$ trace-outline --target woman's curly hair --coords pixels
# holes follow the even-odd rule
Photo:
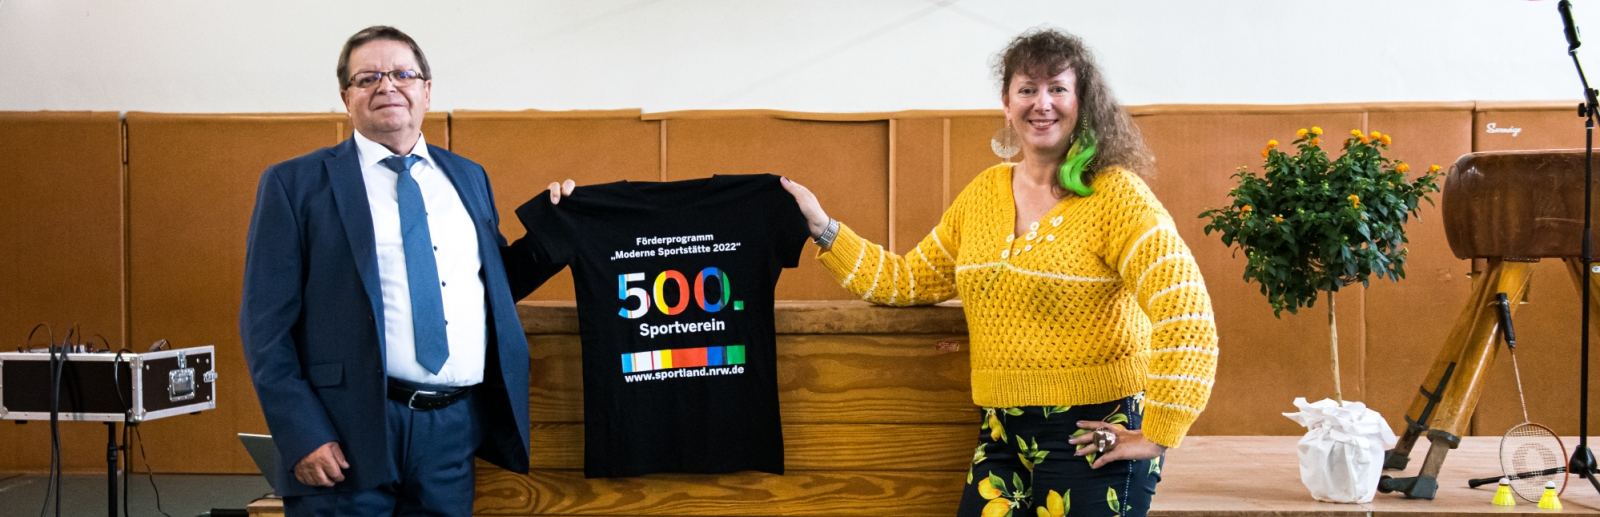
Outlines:
[[[1139,130],[1125,110],[1116,100],[1099,69],[1090,51],[1080,38],[1053,28],[1039,27],[1029,30],[1014,38],[996,58],[993,67],[1001,82],[1002,96],[1008,91],[1013,77],[1018,73],[1037,78],[1054,77],[1070,67],[1075,74],[1080,117],[1087,117],[1086,123],[1095,131],[1099,142],[1096,156],[1085,172],[1085,183],[1092,182],[1094,175],[1107,166],[1120,166],[1147,177],[1154,173],[1154,158],[1145,144]]]

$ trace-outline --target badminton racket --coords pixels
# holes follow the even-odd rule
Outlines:
[[[1504,477],[1509,478],[1512,491],[1519,497],[1530,502],[1537,502],[1542,494],[1546,482],[1555,482],[1559,491],[1564,491],[1568,477],[1565,470],[1566,456],[1564,445],[1553,431],[1547,427],[1531,421],[1526,406],[1526,400],[1515,351],[1516,347],[1515,335],[1510,314],[1510,305],[1506,293],[1497,293],[1496,307],[1515,375],[1520,406],[1524,417],[1523,422],[1510,429],[1502,438],[1499,454]],[[1470,482],[1469,486],[1478,487]]]

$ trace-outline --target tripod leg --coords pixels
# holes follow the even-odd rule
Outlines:
[[[109,517],[118,517],[117,494],[117,466],[119,449],[116,433],[117,426],[115,422],[108,422],[106,424],[108,434],[107,451],[107,481],[109,513]]]

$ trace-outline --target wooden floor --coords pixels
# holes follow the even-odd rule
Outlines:
[[[1182,447],[1169,453],[1153,505],[1152,517],[1249,516],[1377,517],[1390,515],[1439,517],[1507,513],[1552,513],[1520,500],[1516,507],[1499,507],[1489,504],[1494,493],[1494,484],[1471,490],[1465,485],[1468,479],[1499,474],[1498,451],[1499,437],[1466,437],[1459,448],[1449,453],[1440,476],[1438,492],[1434,500],[1405,500],[1399,493],[1379,494],[1368,504],[1337,504],[1314,501],[1300,481],[1296,448],[1297,437],[1257,437],[1193,436],[1186,438]],[[1562,500],[1564,515],[1600,515],[1600,495],[1584,480],[1572,476]],[[1421,441],[1412,453],[1409,471],[1386,471],[1395,477],[1414,476],[1427,453],[1426,439]]]

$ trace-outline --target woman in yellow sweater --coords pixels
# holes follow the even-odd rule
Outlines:
[[[1177,447],[1209,398],[1217,356],[1217,339],[1210,300],[1197,265],[1166,211],[1135,172],[1151,170],[1152,160],[1130,118],[1116,102],[1082,40],[1057,30],[1033,30],[1013,39],[996,63],[1009,135],[997,136],[997,149],[1020,135],[1022,161],[988,168],[963,190],[931,233],[905,256],[895,255],[828,218],[814,196],[803,186],[784,180],[803,210],[822,250],[817,257],[849,291],[873,303],[896,306],[930,304],[960,296],[970,328],[973,398],[983,411],[979,440],[958,515],[973,516],[1146,515],[1167,447]]]

